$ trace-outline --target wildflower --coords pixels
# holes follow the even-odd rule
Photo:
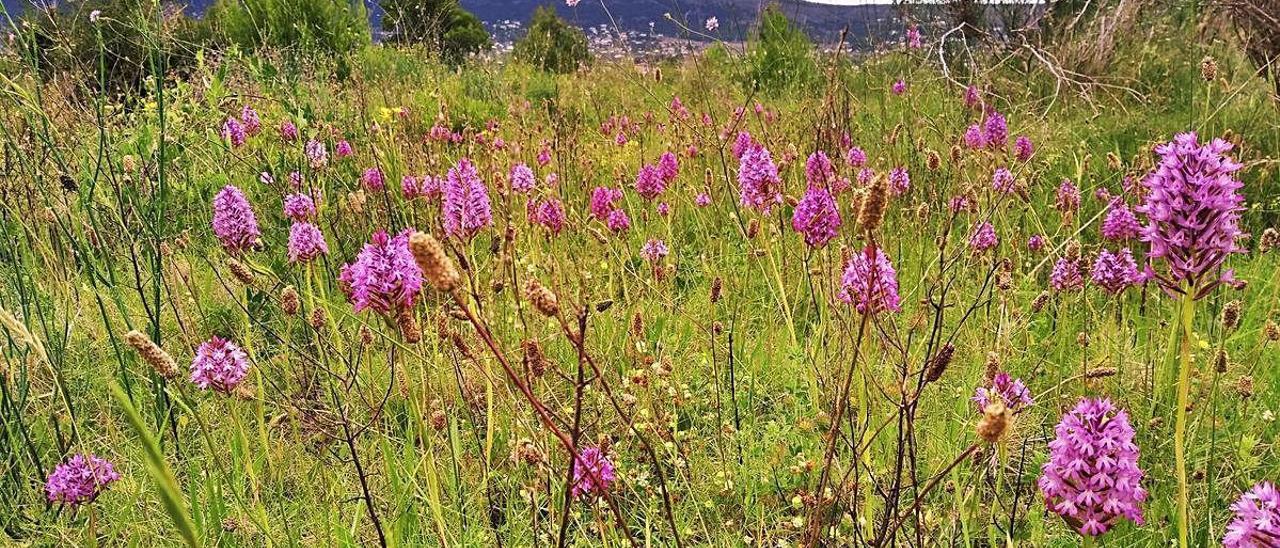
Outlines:
[[[979,124],[971,124],[966,130],[964,134],[965,145],[971,149],[978,149],[985,148],[988,144],[987,137],[982,128]]]
[[[49,502],[67,504],[74,506],[92,502],[113,483],[121,478],[110,461],[87,453],[74,455],[58,465],[48,477],[45,484],[45,491]]]
[[[301,305],[300,296],[294,286],[290,285],[284,288],[280,295],[280,303],[282,311],[289,316],[294,316],[299,312]]]
[[[1004,116],[998,112],[993,110],[987,116],[984,122],[984,132],[988,146],[992,148],[1003,148],[1007,145],[1008,135],[1007,123]]]
[[[617,207],[615,204],[623,198],[622,190],[605,187],[595,187],[592,192],[589,204],[589,208],[592,216],[604,222]]]
[[[617,233],[625,231],[630,228],[631,224],[629,217],[623,209],[615,209],[609,213],[605,222],[610,231]]]
[[[1049,443],[1050,458],[1043,466],[1038,485],[1049,509],[1061,516],[1083,536],[1099,536],[1125,518],[1139,524],[1143,523],[1141,506],[1148,493],[1140,486],[1144,472],[1138,467],[1139,449],[1133,440],[1134,434],[1127,412],[1116,408],[1109,399],[1082,399],[1073,410],[1065,414],[1055,429],[1056,438]]]
[[[1074,212],[1079,209],[1081,201],[1081,197],[1079,189],[1068,179],[1063,179],[1056,192],[1055,203],[1055,209],[1065,214]]]
[[[442,244],[428,233],[416,232],[409,238],[409,247],[414,259],[423,275],[436,290],[443,292],[450,292],[456,288],[460,281],[460,275],[453,262],[448,256]]]
[[[894,95],[901,95],[905,93],[907,88],[907,85],[905,81],[901,79],[897,79],[892,85],[891,90]]]
[[[308,195],[304,193],[292,193],[285,196],[283,203],[283,209],[284,215],[295,222],[307,220],[316,214],[317,210],[313,199]]]
[[[517,193],[526,194],[532,191],[536,187],[537,180],[531,168],[522,162],[512,167],[509,174],[509,181],[511,189]]]
[[[237,148],[244,145],[246,141],[246,133],[241,123],[233,117],[228,117],[224,123],[221,133],[222,138],[228,141],[233,148]]]
[[[664,182],[669,184],[678,176],[679,164],[677,157],[674,153],[667,151],[660,156],[657,166],[658,171]]]
[[[312,169],[320,169],[327,165],[328,161],[328,152],[325,144],[319,141],[313,139],[308,141],[304,147],[304,155],[308,158],[309,164]]]
[[[308,222],[296,222],[291,225],[288,243],[288,255],[291,263],[307,263],[322,255],[327,255],[329,251],[323,235],[317,226]]]
[[[469,159],[463,158],[458,161],[457,165],[449,170],[443,190],[442,216],[446,235],[470,238],[481,229],[492,224],[492,215],[490,201],[487,188]]]
[[[1142,228],[1129,206],[1117,198],[1112,203],[1101,225],[1101,234],[1106,240],[1119,241],[1137,237]]]
[[[794,210],[792,224],[794,230],[804,235],[805,243],[809,246],[814,248],[821,247],[838,235],[838,230],[841,225],[841,219],[835,199],[827,190],[819,186],[810,185]]]
[[[1034,234],[1028,238],[1027,246],[1030,251],[1037,252],[1042,250],[1046,243],[1045,237],[1040,234]]]
[[[1024,135],[1021,135],[1016,138],[1014,146],[1016,159],[1020,162],[1026,162],[1030,160],[1034,153],[1034,146],[1030,138]]]
[[[227,252],[236,254],[255,247],[259,244],[261,235],[256,218],[248,201],[241,190],[232,185],[226,185],[213,199],[213,214],[212,225],[214,232]]]
[[[713,16],[707,19],[705,23],[705,27],[708,32],[714,32],[718,30],[719,26],[719,22],[717,17]]]
[[[1227,531],[1222,541],[1224,548],[1261,548],[1274,545],[1280,541],[1280,494],[1272,482],[1260,482],[1239,497],[1231,506],[1234,517],[1227,527]]]
[[[1216,79],[1218,68],[1216,60],[1211,56],[1207,56],[1202,59],[1200,67],[1203,80],[1207,82],[1210,82]]]
[[[849,148],[845,155],[845,160],[850,167],[859,168],[864,167],[868,159],[865,151],[859,147],[855,147]]]
[[[964,97],[964,103],[967,108],[974,109],[982,105],[981,93],[977,87],[973,85],[966,86]]]
[[[338,158],[344,158],[352,156],[354,154],[352,146],[347,140],[340,140],[335,146],[335,153]]]
[[[425,197],[429,200],[433,201],[441,196],[445,183],[444,178],[428,175],[424,175],[418,179],[418,186],[417,195]]]
[[[554,292],[535,279],[531,278],[527,283],[525,289],[525,298],[543,315],[549,317],[553,317],[557,315],[559,311],[558,300]]]
[[[1091,280],[1111,294],[1117,294],[1130,286],[1141,282],[1142,278],[1129,248],[1124,248],[1114,254],[1105,249],[1099,252],[1091,271]]]
[[[698,207],[706,207],[710,205],[712,200],[708,192],[700,192],[695,198],[695,205]]]
[[[734,157],[740,160],[745,153],[756,145],[754,141],[748,132],[742,131],[737,134],[732,150]]]
[[[1059,259],[1055,264],[1050,276],[1050,285],[1052,289],[1059,292],[1074,291],[1083,288],[1084,281],[1080,266],[1077,261],[1065,257]]]
[[[657,263],[669,255],[669,249],[663,240],[650,238],[642,247],[640,253],[642,257],[652,263]]]
[[[972,399],[975,403],[979,412],[985,409],[993,402],[999,401],[1011,411],[1016,413],[1021,408],[1032,405],[1034,401],[1029,390],[1021,379],[1012,378],[1007,372],[1001,371],[994,376],[990,386],[981,386],[977,388]]]
[[[361,176],[361,184],[368,189],[372,191],[381,191],[385,186],[385,178],[383,173],[378,167],[371,167],[364,170]]]
[[[859,313],[871,315],[884,311],[899,312],[900,302],[896,272],[885,253],[872,244],[861,252],[853,253],[846,266],[841,279],[841,289],[837,296],[843,302],[853,304]]]
[[[910,190],[910,179],[909,174],[905,167],[899,166],[890,171],[888,178],[889,186],[893,196],[901,196]]]
[[[1195,132],[1177,134],[1173,141],[1155,148],[1161,158],[1158,166],[1142,183],[1148,189],[1144,204],[1137,209],[1148,217],[1148,225],[1142,229],[1142,239],[1150,244],[1149,258],[1165,260],[1165,271],[1155,276],[1168,291],[1181,291],[1184,287],[1200,298],[1214,283],[1202,288],[1203,276],[1220,266],[1229,254],[1245,252],[1237,241],[1244,236],[1238,226],[1244,200],[1239,191],[1243,184],[1233,176],[1242,166],[1226,155],[1233,147],[1229,142],[1218,138],[1200,145]]]
[[[363,247],[356,260],[342,267],[339,279],[356,312],[371,308],[379,313],[390,314],[394,309],[412,307],[421,289],[423,274],[408,247],[409,229],[393,237],[381,230],[374,234],[370,242]]]
[[[296,141],[299,136],[298,127],[290,121],[287,120],[282,122],[279,128],[279,131],[281,139],[287,142],[291,142]]]
[[[670,212],[670,205],[666,202],[661,202],[656,206],[657,213],[661,216],[665,217],[669,216]]]
[[[572,496],[579,498],[588,495],[598,495],[608,491],[611,485],[616,479],[616,473],[613,465],[606,454],[599,447],[588,447],[579,450],[575,459],[573,478],[571,489]]]
[[[992,178],[992,189],[1003,194],[1009,194],[1015,192],[1017,188],[1017,184],[1014,175],[1007,169],[1002,167],[996,169]]]
[[[921,34],[918,25],[912,24],[906,28],[906,41],[908,49],[920,49],[922,46]]]
[[[741,156],[738,176],[740,201],[743,206],[754,208],[766,215],[768,215],[773,206],[783,202],[781,187],[782,183],[779,177],[777,168],[768,150],[760,145],[753,145]]]
[[[945,372],[954,357],[955,347],[953,343],[945,343],[929,361],[926,370],[926,381],[931,382],[937,382]]]
[[[999,242],[998,238],[993,226],[990,222],[982,221],[975,225],[969,240],[969,247],[976,252],[982,252],[993,248],[997,246]]]
[[[564,207],[560,200],[553,198],[549,198],[539,201],[536,208],[535,219],[536,223],[544,227],[553,235],[557,235],[563,230],[566,221]]]
[[[190,368],[190,380],[201,389],[210,389],[227,394],[231,393],[246,377],[250,366],[247,355],[238,345],[221,337],[215,336],[199,346]]]
[[[421,189],[418,178],[412,175],[404,175],[401,180],[401,192],[403,197],[407,200],[411,200],[421,195]]]
[[[650,164],[646,164],[640,169],[634,183],[634,188],[641,196],[647,200],[653,200],[665,190],[666,186],[666,182],[658,168]]]
[[[858,221],[861,229],[869,233],[874,231],[879,227],[883,220],[888,199],[888,187],[887,178],[882,176],[874,178],[866,196],[863,200],[860,207]]]

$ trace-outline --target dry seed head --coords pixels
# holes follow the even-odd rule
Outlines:
[[[936,171],[940,168],[941,162],[941,156],[935,151],[931,149],[926,152],[926,160],[927,168],[931,171]]]
[[[1272,342],[1280,340],[1280,325],[1277,325],[1274,320],[1268,319],[1264,327],[1264,334],[1267,340]]]
[[[430,234],[422,232],[416,232],[410,237],[409,246],[412,253],[425,278],[439,291],[447,293],[451,292],[458,287],[460,275],[454,263],[447,254],[442,244]]]
[[[747,236],[749,239],[753,239],[759,234],[760,228],[760,223],[758,219],[752,218],[749,223],[747,230]]]
[[[1011,413],[1003,402],[998,399],[993,401],[984,408],[982,417],[977,426],[977,432],[980,437],[990,443],[996,443],[1002,437],[1008,426],[1011,418]]]
[[[1032,302],[1030,307],[1032,312],[1039,313],[1047,303],[1050,297],[1049,291],[1043,291]]]
[[[1278,231],[1274,228],[1266,228],[1263,232],[1259,240],[1259,244],[1258,249],[1260,253],[1266,253],[1273,249],[1275,249],[1280,242],[1280,231]]]
[[[397,315],[397,323],[404,342],[411,344],[415,344],[421,341],[422,337],[422,333],[418,323],[413,313],[408,309],[404,309]]]
[[[1240,320],[1241,308],[1241,302],[1238,300],[1232,300],[1225,304],[1221,313],[1221,322],[1224,330],[1230,332],[1238,328]]]
[[[1229,354],[1224,350],[1219,350],[1215,357],[1215,371],[1218,373],[1223,373],[1227,372],[1229,364]]]
[[[250,286],[254,284],[254,276],[251,270],[245,265],[239,261],[233,258],[227,259],[227,265],[232,274],[243,284],[247,286]]]
[[[326,325],[327,317],[323,308],[315,308],[312,312],[310,318],[310,324],[313,329],[320,330]]]
[[[984,371],[984,378],[987,384],[991,383],[1001,370],[1001,363],[998,355],[994,350],[987,353]]]
[[[127,343],[135,349],[139,354],[158,374],[166,379],[172,380],[179,376],[178,366],[172,357],[155,343],[145,334],[136,330],[131,330],[125,336]]]
[[[533,378],[540,378],[547,370],[550,362],[546,357],[538,341],[530,339],[522,342],[521,346],[524,354],[523,358],[525,367]]]
[[[1118,371],[1116,367],[1098,367],[1089,370],[1086,374],[1086,378],[1094,379],[1108,377],[1116,375]]]
[[[633,316],[630,328],[630,334],[636,338],[643,338],[645,327],[643,316],[639,310]]]
[[[366,325],[362,325],[359,331],[359,336],[361,343],[365,346],[371,345],[374,341],[374,332]]]
[[[942,376],[950,364],[954,356],[955,347],[952,343],[947,343],[940,348],[928,365],[926,373],[926,380],[929,382],[937,382]]]
[[[1123,164],[1121,158],[1114,152],[1108,152],[1106,156],[1109,168],[1115,171],[1119,171],[1123,168]]]
[[[282,290],[280,299],[282,311],[287,315],[292,316],[296,315],[299,311],[301,305],[299,295],[296,289],[291,285],[286,287]]]
[[[530,279],[527,283],[525,289],[525,298],[543,315],[549,317],[554,317],[558,315],[559,309],[558,299],[554,293],[535,279]]]
[[[1236,390],[1240,398],[1245,399],[1251,398],[1254,394],[1253,380],[1251,376],[1245,375],[1237,379]]]
[[[1215,80],[1218,72],[1218,66],[1216,60],[1211,56],[1205,56],[1200,65],[1203,81],[1210,82]]]
[[[861,229],[868,233],[873,232],[878,228],[883,220],[888,198],[888,181],[886,176],[882,174],[875,177],[861,206],[858,223]]]

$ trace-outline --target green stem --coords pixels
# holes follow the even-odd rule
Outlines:
[[[1178,400],[1175,410],[1175,456],[1178,480],[1178,531],[1179,547],[1184,548],[1188,546],[1189,521],[1188,516],[1188,491],[1185,448],[1186,436],[1186,411],[1189,401],[1189,394],[1192,341],[1192,329],[1195,301],[1193,288],[1187,288],[1181,303],[1181,313],[1182,337],[1180,351],[1178,386]]]

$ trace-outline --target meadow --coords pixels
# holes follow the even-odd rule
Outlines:
[[[499,57],[446,66],[415,47],[368,45],[335,60],[283,51],[202,50],[182,70],[166,70],[164,54],[148,58],[139,88],[94,92],[95,75],[45,75],[22,44],[0,51],[0,257],[0,516],[5,542],[17,545],[414,546],[1147,546],[1280,546],[1280,430],[1275,421],[1280,383],[1276,190],[1280,181],[1280,99],[1239,50],[1188,25],[1165,25],[1120,44],[1104,79],[1064,73],[1033,48],[985,51],[947,48],[937,33],[864,52],[809,53],[815,73],[801,84],[771,90],[750,75],[759,60],[729,44],[665,62],[600,61],[563,75]]]

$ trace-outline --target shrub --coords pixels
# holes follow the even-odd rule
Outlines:
[[[1237,30],[1244,44],[1245,51],[1261,72],[1270,73],[1275,89],[1276,95],[1280,98],[1280,0],[1226,0],[1224,3],[1228,9]]]
[[[771,4],[762,11],[756,27],[752,34],[748,60],[747,85],[758,85],[763,90],[774,92],[797,88],[810,83],[817,77],[817,68],[813,56],[813,44],[803,30],[791,22],[777,4]]]
[[[456,0],[379,0],[384,13],[381,26],[388,32],[387,41],[405,44],[423,44],[448,64],[458,66],[468,55],[488,49],[491,45],[490,36],[477,17],[460,6]]]
[[[224,44],[233,44],[248,50],[264,48],[297,49],[335,54],[348,52],[369,43],[371,39],[367,15],[363,3],[329,0],[218,0],[205,16],[207,21]]]
[[[575,71],[580,66],[590,61],[590,56],[585,35],[582,30],[569,24],[557,15],[554,9],[544,6],[538,8],[534,13],[528,33],[515,45],[514,55],[517,60],[529,63],[543,70],[558,73],[567,73]]]

